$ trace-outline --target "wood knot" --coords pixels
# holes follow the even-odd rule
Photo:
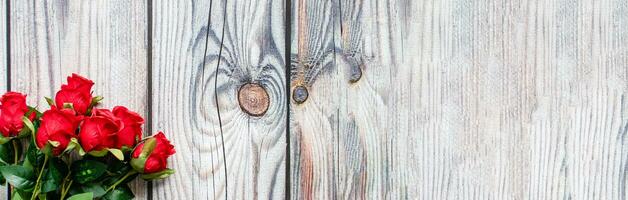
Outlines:
[[[356,65],[352,65],[350,72],[350,80],[348,80],[352,83],[355,83],[361,79],[362,75],[362,70],[360,66]]]
[[[238,99],[240,107],[243,111],[252,116],[261,116],[265,114],[268,109],[270,103],[269,96],[266,90],[260,85],[256,83],[247,83],[240,87],[238,94]]]
[[[299,104],[300,104],[306,101],[309,95],[307,88],[303,87],[305,86],[298,85],[300,86],[296,86],[293,90],[293,94],[292,97],[295,102]]]

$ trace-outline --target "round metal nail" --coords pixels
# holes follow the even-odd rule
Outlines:
[[[295,102],[299,104],[300,104],[306,101],[308,97],[308,91],[306,87],[302,86],[297,86],[293,89],[293,93],[292,97]]]
[[[243,111],[252,116],[261,116],[265,114],[269,107],[270,102],[268,93],[262,86],[256,83],[247,83],[240,87],[238,94],[238,99],[240,107]]]

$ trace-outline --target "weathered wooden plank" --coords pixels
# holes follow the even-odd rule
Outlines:
[[[8,59],[7,61],[8,54],[7,43],[6,45],[7,37],[7,33],[6,35],[7,29],[7,13],[6,2],[2,1],[0,4],[0,93],[5,93],[8,88],[7,86],[8,84]],[[7,197],[7,192],[8,190],[6,186],[0,186],[0,198]]]
[[[154,130],[162,130],[173,142],[178,152],[171,160],[170,166],[178,171],[172,177],[154,186],[154,199],[280,199],[285,197],[286,128],[287,104],[285,95],[284,32],[284,1],[278,0],[246,1],[163,1],[153,1],[153,92]],[[241,109],[238,102],[239,87],[248,83],[256,83],[265,88],[270,100],[268,111],[261,117],[250,116]]]
[[[301,101],[305,99],[305,103],[298,105],[293,103],[291,107],[290,144],[291,148],[290,159],[291,198],[296,199],[333,199],[338,191],[336,185],[336,179],[340,177],[337,171],[337,165],[338,161],[336,157],[338,129],[339,102],[344,85],[340,85],[343,81],[334,62],[334,19],[336,19],[332,1],[292,1],[291,18],[291,41],[291,79],[292,101]],[[356,147],[360,148],[360,143],[355,143]],[[311,81],[316,79],[316,84]]]
[[[292,1],[292,87],[305,86],[310,95],[304,103],[291,102],[291,192],[294,199],[335,198],[446,199],[626,199],[626,178],[628,118],[628,38],[628,3],[617,0],[608,0],[591,2],[575,0],[533,1],[481,1],[463,0],[441,1]],[[358,66],[363,72],[360,80],[352,84],[352,76],[357,78]]]
[[[6,35],[7,29],[7,10],[5,2],[0,2],[0,93],[4,93],[8,89],[7,85],[8,71],[8,61],[7,63],[8,51],[6,42],[7,40],[7,33]],[[1,187],[0,190],[4,190]]]
[[[41,109],[48,108],[43,96],[53,96],[70,73],[79,73],[95,81],[94,94],[105,96],[103,107],[111,107],[115,105],[123,105],[148,117],[147,98],[147,15],[146,1],[117,0],[113,1],[37,1],[12,1],[10,10],[11,14],[11,74],[12,90],[28,93],[28,102],[36,102]],[[147,194],[144,181],[138,181],[132,187],[137,199],[145,199]]]
[[[293,5],[293,30],[292,53],[295,53],[292,74],[293,94],[298,94],[299,87],[305,87],[310,95],[304,103],[293,102],[292,110],[291,141],[292,198],[318,199],[349,198],[385,198],[390,185],[387,181],[388,165],[387,138],[391,133],[387,126],[391,114],[384,100],[391,95],[387,89],[392,86],[390,70],[395,63],[390,61],[392,55],[386,55],[390,50],[383,51],[377,48],[390,47],[388,38],[378,38],[374,29],[365,29],[375,20],[380,20],[384,24],[389,24],[391,19],[384,15],[376,15],[374,5],[359,1],[295,1]],[[392,30],[380,30],[386,34]],[[386,58],[390,63],[382,63]],[[385,44],[370,44],[380,42]]]

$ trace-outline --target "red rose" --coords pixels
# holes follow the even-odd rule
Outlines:
[[[167,140],[162,132],[160,132],[151,138],[147,139],[144,143],[142,143],[137,146],[132,154],[132,166],[137,170],[144,174],[148,174],[162,172],[167,170],[167,158],[175,153],[174,146]],[[145,144],[152,143],[147,145],[152,149],[144,149]],[[169,172],[166,176],[172,173]]]
[[[116,143],[116,134],[123,126],[122,120],[114,116],[112,112],[106,109],[94,109],[92,117],[86,117],[83,122],[81,128],[79,135],[79,140],[81,145],[86,152],[95,151],[99,151],[108,148],[114,148]]]
[[[117,138],[117,142],[116,147],[120,149],[123,147],[132,148],[137,144],[137,142],[141,140],[142,136],[142,124],[144,123],[144,119],[138,114],[129,110],[125,107],[121,106],[117,106],[113,108],[113,114],[117,117],[121,119],[124,125],[124,127],[116,134]]]
[[[94,84],[94,82],[90,80],[80,76],[76,74],[71,74],[73,75],[67,78],[67,84],[61,86],[61,90],[57,92],[55,98],[55,102],[58,107],[63,107],[65,103],[71,103],[73,106],[76,112],[82,115],[86,113],[92,103],[92,99],[91,88]]]
[[[49,140],[58,144],[54,145],[52,149],[54,155],[58,155],[65,150],[67,146],[71,139],[76,137],[76,131],[81,121],[82,116],[76,116],[76,114],[73,110],[67,109],[57,109],[56,107],[52,107],[51,109],[44,112],[41,120],[41,124],[37,132],[36,137],[36,142],[38,147],[43,148]]]
[[[6,92],[0,99],[0,131],[4,137],[13,137],[17,136],[24,126],[22,118],[29,110],[26,104],[26,96],[20,93],[14,92]],[[32,112],[29,117],[29,119],[33,120],[35,116],[35,112]]]

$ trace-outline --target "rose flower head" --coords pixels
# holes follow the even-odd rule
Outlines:
[[[132,153],[131,166],[137,171],[142,174],[142,178],[147,180],[160,179],[165,178],[174,173],[174,170],[167,168],[167,158],[174,154],[175,152],[174,146],[168,141],[162,132],[160,132],[152,137],[147,139],[136,147]]]
[[[56,93],[55,98],[55,102],[57,107],[65,107],[66,104],[71,104],[75,111],[80,115],[85,115],[89,109],[92,105],[92,96],[91,89],[95,82],[83,77],[76,74],[71,74],[73,75],[67,78],[67,84],[61,85],[61,90]]]
[[[102,109],[94,108],[92,116],[86,117],[80,127],[79,137],[79,141],[84,151],[96,156],[104,156],[110,150],[114,155],[120,159],[123,159],[122,152],[116,148],[117,142],[117,133],[125,127],[122,120],[114,115],[114,113],[107,109]]]
[[[51,109],[44,112],[41,119],[41,123],[36,134],[36,143],[39,148],[45,148],[48,144],[52,149],[52,154],[56,156],[61,154],[66,149],[73,138],[76,138],[76,131],[82,119],[82,116],[77,116],[73,110],[69,109],[59,109],[53,106]]]
[[[141,140],[142,136],[142,124],[144,124],[144,120],[138,113],[131,111],[125,107],[121,106],[117,106],[113,108],[113,114],[120,119],[123,123],[123,127],[116,135],[117,144],[114,146],[119,149],[131,149]]]
[[[36,114],[34,111],[30,111],[26,103],[26,95],[20,93],[14,92],[6,92],[0,99],[0,133],[5,137],[13,137],[17,136],[21,132],[24,127],[23,117],[28,114],[27,118],[31,121],[35,118]]]

